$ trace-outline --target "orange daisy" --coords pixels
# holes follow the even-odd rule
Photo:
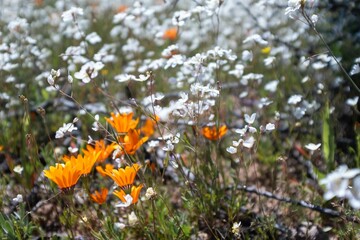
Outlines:
[[[174,41],[177,37],[178,30],[177,27],[172,27],[174,28],[170,28],[165,31],[162,38],[165,40],[169,40]]]
[[[155,126],[156,122],[160,119],[158,116],[155,116],[155,120],[151,118],[147,118],[145,122],[141,128],[141,132],[146,136],[148,137],[152,136],[155,130]]]
[[[100,163],[106,160],[112,152],[114,149],[114,145],[115,147],[116,143],[111,143],[110,145],[106,146],[105,145],[105,141],[103,140],[98,140],[100,141],[95,141],[95,146],[89,145],[88,145],[85,147],[87,148],[82,150],[85,156],[86,155],[90,155],[95,153],[95,154],[99,152],[100,153],[98,158],[96,162]]]
[[[226,134],[227,130],[227,126],[226,125],[222,125],[218,130],[216,126],[207,126],[203,128],[201,132],[204,137],[210,140],[218,140],[224,136]]]
[[[63,164],[57,164],[54,166],[50,166],[49,170],[44,170],[44,175],[51,180],[57,184],[60,189],[65,191],[74,187],[82,174],[82,170],[73,165],[75,164],[74,163],[70,161]]]
[[[126,114],[117,114],[111,113],[112,118],[105,118],[108,123],[119,133],[121,134],[125,134],[131,129],[137,128],[136,127],[139,121],[139,119],[134,120],[132,119],[133,115],[132,111],[131,113]]]
[[[108,194],[108,190],[107,188],[103,188],[102,187],[101,192],[96,191],[92,194],[90,196],[93,201],[101,205],[102,204],[106,202],[107,194]]]
[[[135,163],[131,166],[126,166],[124,170],[124,168],[114,169],[110,171],[105,171],[106,175],[110,177],[120,188],[125,189],[129,189],[130,187],[133,183],[136,175],[141,166],[140,165]]]
[[[121,150],[127,154],[131,155],[135,154],[135,153],[141,146],[144,143],[148,140],[148,137],[142,137],[140,140],[140,130],[133,129],[129,129],[128,133],[124,136],[120,136],[119,138],[120,146]]]
[[[142,184],[138,186],[139,187],[133,186],[132,185],[131,190],[130,194],[132,198],[132,204],[133,204],[137,203],[140,193],[141,190],[143,186]],[[116,190],[112,193],[119,198],[122,202],[126,203],[126,198],[125,200],[126,192],[122,189],[118,190],[120,191]]]
[[[104,177],[106,176],[106,172],[111,172],[114,168],[115,167],[111,164],[106,164],[105,166],[105,170],[101,167],[103,166],[96,166],[96,170],[98,171],[100,175]]]
[[[100,154],[100,152],[94,152],[96,151],[89,153],[88,154],[83,156],[80,154],[77,155],[77,157],[73,156],[63,156],[63,161],[66,162],[72,162],[74,166],[82,172],[82,175],[86,175],[90,173],[92,169]]]

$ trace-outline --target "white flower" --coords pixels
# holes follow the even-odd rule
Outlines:
[[[252,136],[249,137],[249,138],[242,143],[243,147],[251,149],[249,148],[252,148],[255,142],[255,138]]]
[[[291,96],[288,100],[288,104],[296,105],[297,103],[301,102],[302,98],[302,96],[300,95],[295,95]]]
[[[74,77],[81,80],[85,83],[89,83],[93,78],[97,77],[99,69],[100,71],[104,66],[105,65],[101,62],[95,62],[91,61],[89,62],[88,62],[83,65],[82,66],[79,72],[75,72]]]
[[[55,82],[55,81],[51,74],[50,74],[47,79],[47,83],[48,82],[50,86],[54,86]]]
[[[147,189],[145,194],[145,198],[148,200],[156,196],[157,194],[155,190],[151,187],[150,187],[148,188]]]
[[[275,125],[272,123],[268,123],[267,125],[266,123],[265,130],[267,131],[271,131],[275,130]]]
[[[259,34],[254,34],[249,36],[242,42],[244,43],[251,42],[255,42],[260,44],[261,45],[268,45],[268,41],[264,40]]]
[[[247,114],[244,115],[245,119],[245,123],[246,122],[251,125],[252,124],[254,123],[256,117],[256,113],[254,113],[250,116]]]
[[[309,143],[305,145],[305,149],[306,148],[311,151],[315,151],[320,148],[321,144],[321,143],[316,144],[312,143]]]
[[[63,13],[61,16],[64,22],[66,22],[71,21],[75,19],[77,15],[83,15],[83,13],[84,13],[82,8],[72,7],[70,7],[72,8],[64,12]]]
[[[275,92],[277,89],[278,83],[279,85],[279,80],[275,80],[271,81],[264,86],[264,89],[270,92]]]
[[[276,57],[272,56],[270,56],[264,59],[264,65],[266,66],[270,66],[276,59]]]
[[[120,230],[124,229],[126,226],[124,223],[117,222],[115,223],[114,224],[114,228]]]
[[[232,228],[232,230],[231,230],[233,234],[237,235],[241,234],[240,233],[241,222],[234,222]]]
[[[72,131],[77,130],[77,126],[76,128],[73,123],[64,123],[62,127],[61,127],[56,131],[56,135],[55,138],[60,138],[64,137],[65,133],[67,132],[71,133]]]
[[[226,147],[226,151],[230,153],[230,154],[234,154],[237,153],[237,148],[236,148],[232,146],[231,146],[227,148]]]
[[[129,194],[128,194],[125,196],[124,197],[126,201],[125,203],[123,202],[121,202],[115,205],[115,207],[123,207],[121,208],[127,207],[131,205],[133,200],[132,196]]]
[[[300,9],[301,5],[301,0],[288,0],[288,6],[285,11],[285,15],[291,14],[293,12],[298,11],[296,10]]]
[[[356,97],[347,99],[346,101],[346,105],[347,104],[351,106],[356,106],[358,102],[359,98],[357,95]]]
[[[19,193],[16,197],[16,198],[11,199],[16,203],[20,203],[23,202],[23,196],[20,194]]]
[[[316,25],[316,24],[318,20],[318,16],[314,14],[311,16],[311,20],[314,25]]]
[[[360,176],[356,176],[352,181],[352,187],[347,190],[347,192],[346,197],[348,198],[350,206],[354,208],[355,209],[359,209],[360,207]]]
[[[360,73],[360,65],[359,64],[355,64],[354,66],[353,64],[351,71],[350,70],[350,75],[354,75]]]
[[[95,32],[91,32],[93,33],[88,34],[85,39],[91,44],[95,44],[101,42],[102,40],[100,36]]]
[[[23,169],[24,168],[20,165],[18,165],[14,167],[13,171],[16,173],[20,174],[21,176]]]
[[[136,225],[138,223],[138,219],[135,213],[134,212],[133,210],[128,216],[129,225],[132,226]]]
[[[73,81],[73,77],[70,75],[69,74],[67,79],[69,83],[72,83]]]
[[[180,11],[175,12],[173,17],[172,20],[172,24],[176,26],[182,26],[184,25],[186,20],[189,18],[190,18],[191,14],[192,13],[188,12],[182,10]]]
[[[320,180],[320,184],[325,185],[326,189],[326,191],[324,195],[324,200],[328,200],[336,196],[337,197],[341,198],[345,197],[347,188],[348,188],[349,183],[349,179],[354,177],[358,174],[360,173],[360,169],[354,169],[348,170],[348,167],[345,165],[341,165],[334,171],[329,174],[323,179]]]

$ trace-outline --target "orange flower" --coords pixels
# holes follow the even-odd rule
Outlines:
[[[226,133],[227,132],[227,128],[225,124],[218,129],[217,130],[216,126],[209,127],[209,126],[202,128],[202,132],[201,132],[204,137],[210,140],[218,140],[223,137]]]
[[[96,169],[99,173],[101,175],[104,177],[106,176],[106,172],[110,172],[111,174],[111,172],[114,168],[115,167],[111,164],[106,164],[105,166],[105,170],[100,166],[96,166]]]
[[[140,193],[141,190],[143,186],[142,184],[138,186],[139,187],[133,186],[132,185],[131,190],[130,194],[132,198],[132,204],[133,204],[137,203]],[[120,189],[119,191],[117,190],[116,190],[112,193],[119,198],[122,202],[126,203],[126,198],[125,200],[126,192],[124,190]]]
[[[162,38],[165,40],[170,40],[174,41],[176,39],[178,30],[177,27],[172,27],[174,28],[170,28],[165,31]]]
[[[127,154],[131,155],[135,154],[136,150],[141,147],[141,145],[147,141],[148,139],[148,137],[142,137],[141,140],[139,136],[140,134],[140,130],[133,129],[129,129],[127,135],[119,137],[120,146],[121,150]]]
[[[77,182],[82,174],[82,171],[75,166],[74,166],[73,162],[69,161],[64,164],[56,164],[54,168],[54,166],[50,166],[49,170],[44,170],[44,175],[51,180],[56,183],[61,190],[67,190],[75,186]]]
[[[100,193],[97,191],[95,191],[95,193],[90,195],[91,199],[95,202],[101,205],[102,204],[106,202],[107,195],[108,193],[108,189],[106,188],[102,188]]]
[[[125,189],[129,189],[130,187],[133,183],[136,175],[141,166],[135,163],[131,166],[126,166],[124,170],[124,168],[119,168],[118,170],[114,169],[110,172],[111,171],[105,171],[106,175],[110,177],[120,188]]]
[[[126,5],[120,5],[117,10],[117,13],[121,13],[126,11],[128,8]]]
[[[152,136],[155,130],[154,129],[156,123],[160,118],[157,116],[155,116],[155,120],[151,118],[147,118],[145,122],[141,128],[141,131],[144,135],[148,137]]]
[[[66,162],[72,162],[74,166],[82,172],[82,175],[86,175],[90,173],[96,161],[100,154],[100,152],[94,152],[96,151],[89,153],[88,154],[83,156],[80,154],[77,155],[77,157],[73,156],[63,156],[63,161]]]
[[[99,163],[105,161],[109,156],[112,152],[116,143],[111,143],[110,145],[106,146],[105,147],[105,142],[104,140],[100,140],[95,142],[95,146],[89,145],[88,145],[85,147],[87,148],[82,150],[84,154],[84,155],[88,155],[95,154],[99,152],[100,153],[98,158],[97,161]]]
[[[117,114],[111,113],[112,118],[105,118],[108,123],[119,133],[121,134],[125,134],[130,130],[128,129],[133,129],[137,126],[139,119],[134,120],[132,119],[133,115],[132,111],[131,113],[125,114]]]

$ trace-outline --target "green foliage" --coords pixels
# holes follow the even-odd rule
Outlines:
[[[334,169],[335,163],[335,158],[334,160],[335,154],[335,139],[334,130],[331,119],[329,102],[327,101],[324,107],[323,117],[322,118],[323,122],[322,131],[322,141],[324,156],[326,160],[327,168],[328,172]]]

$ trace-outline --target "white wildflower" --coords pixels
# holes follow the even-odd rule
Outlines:
[[[256,113],[254,113],[250,116],[247,114],[244,115],[245,121],[246,123],[250,124],[250,125],[254,123],[256,117]]]
[[[237,148],[236,148],[232,146],[231,146],[227,148],[226,147],[226,151],[230,153],[230,154],[234,154],[237,153]]]
[[[138,223],[138,219],[134,211],[132,211],[128,216],[129,225],[132,226],[136,225]]]
[[[289,98],[287,103],[292,105],[296,105],[297,103],[301,102],[302,98],[302,96],[300,95],[294,95]]]
[[[120,202],[114,206],[116,207],[120,207],[122,208],[130,206],[132,203],[133,199],[131,195],[128,194],[124,196],[125,201],[126,200],[125,204],[124,202]]]
[[[77,15],[83,15],[84,12],[82,8],[72,7],[70,7],[72,8],[64,12],[63,13],[61,16],[64,22],[73,21],[75,18],[76,20]]]
[[[23,170],[23,167],[20,165],[16,165],[13,170],[14,172],[21,175]]]
[[[305,145],[305,149],[306,148],[311,151],[315,151],[319,149],[321,145],[321,143],[316,144],[312,143],[309,143]]]
[[[347,99],[346,102],[346,104],[352,106],[356,106],[358,102],[359,98],[357,95],[356,97]]]

